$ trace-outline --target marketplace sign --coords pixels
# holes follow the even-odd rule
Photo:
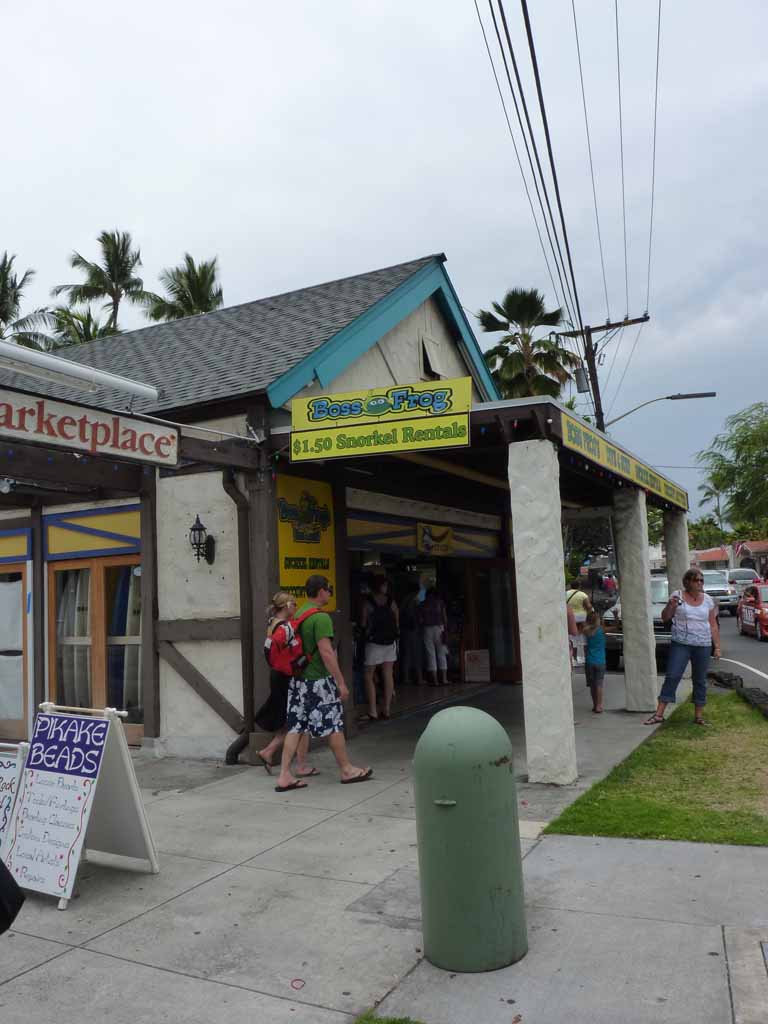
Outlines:
[[[276,482],[277,494],[278,528],[279,589],[296,597],[300,607],[306,598],[305,584],[310,575],[320,574],[327,577],[333,587],[336,581],[335,543],[332,487],[327,483],[278,474]],[[332,611],[337,607],[335,593],[323,610]]]
[[[561,412],[563,443],[565,447],[582,455],[586,458],[611,472],[623,477],[670,503],[687,510],[688,506],[688,493],[659,474],[649,466],[636,459],[617,446],[609,442],[599,434],[566,414]]]
[[[171,428],[124,416],[0,389],[0,437],[37,443],[85,452],[94,455],[108,455],[173,467],[178,461],[178,431]]]
[[[434,381],[296,399],[292,401],[291,461],[301,461],[468,446],[470,442],[469,415],[471,404],[471,377],[457,379]]]

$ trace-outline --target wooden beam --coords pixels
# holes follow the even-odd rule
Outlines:
[[[238,733],[242,731],[244,726],[243,716],[213,685],[198,669],[194,666],[171,644],[167,642],[161,642],[158,646],[158,653],[197,694],[234,732]]]
[[[156,625],[157,644],[164,643],[216,641],[240,640],[241,636],[240,618],[235,616],[230,618],[173,620],[166,620],[158,621]]]
[[[412,453],[399,453],[396,457],[400,460],[423,466],[439,472],[455,476],[491,487],[506,491],[510,489],[508,481],[471,469],[467,467],[429,456]]]
[[[45,619],[45,578],[42,511],[39,507],[32,510],[30,523],[32,532],[32,596],[33,640],[32,661],[34,684],[34,708],[46,699],[46,673],[45,642],[47,627]],[[49,600],[54,601],[54,595],[50,595]]]
[[[158,613],[156,509],[156,477],[154,473],[146,481],[141,498],[140,521],[142,575],[140,580],[142,613],[141,628],[142,647],[141,652],[141,664],[144,710],[144,732],[147,737],[158,737],[160,733],[160,698],[158,654],[156,648],[156,632]]]
[[[203,463],[224,468],[255,470],[260,467],[260,453],[256,445],[232,440],[210,441],[188,436],[182,436],[180,440],[180,459]]]
[[[61,450],[54,450],[30,444],[16,443],[10,444],[3,442],[0,446],[0,476],[33,480],[65,486],[76,485],[118,491],[137,496],[141,488],[144,467],[140,465],[130,465],[98,456],[81,455],[78,459],[73,453]]]

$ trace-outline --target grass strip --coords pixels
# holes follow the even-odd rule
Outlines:
[[[693,724],[693,706],[689,702],[680,706],[668,720],[604,779],[593,786],[544,829],[547,834],[595,835],[615,837],[661,839],[741,845],[768,845],[768,723],[759,712],[743,703],[735,693],[711,694],[704,714],[709,724],[704,729]]]

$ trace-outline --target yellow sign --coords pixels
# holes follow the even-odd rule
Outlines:
[[[470,443],[469,414],[471,403],[471,377],[457,379],[423,382],[360,391],[294,399],[292,407],[291,461],[299,461],[466,446]]]
[[[565,447],[578,452],[591,461],[618,475],[623,477],[667,501],[684,509],[688,509],[688,497],[687,492],[656,472],[653,468],[639,461],[582,423],[561,412],[563,440]]]
[[[331,486],[327,483],[282,475],[277,475],[279,589],[295,595],[301,604],[306,595],[305,584],[309,576],[317,574],[326,576],[335,588],[336,578],[333,501]],[[335,593],[325,609],[332,612],[336,607]]]
[[[389,423],[374,427],[369,425],[296,432],[291,433],[291,462],[331,458],[469,446],[469,414],[461,414],[457,416],[437,417],[425,424],[424,420],[399,423],[395,425]]]
[[[471,407],[471,377],[457,379],[433,381],[374,388],[368,390],[292,399],[292,430],[307,430],[332,427],[348,427],[352,425],[409,420],[469,412]]]
[[[434,524],[430,524],[419,522],[417,526],[417,550],[422,553],[434,556],[445,556],[454,554],[455,550],[453,527]]]

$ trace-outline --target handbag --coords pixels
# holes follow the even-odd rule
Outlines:
[[[4,933],[11,927],[19,912],[25,900],[24,894],[3,862],[0,859],[0,934]]]

